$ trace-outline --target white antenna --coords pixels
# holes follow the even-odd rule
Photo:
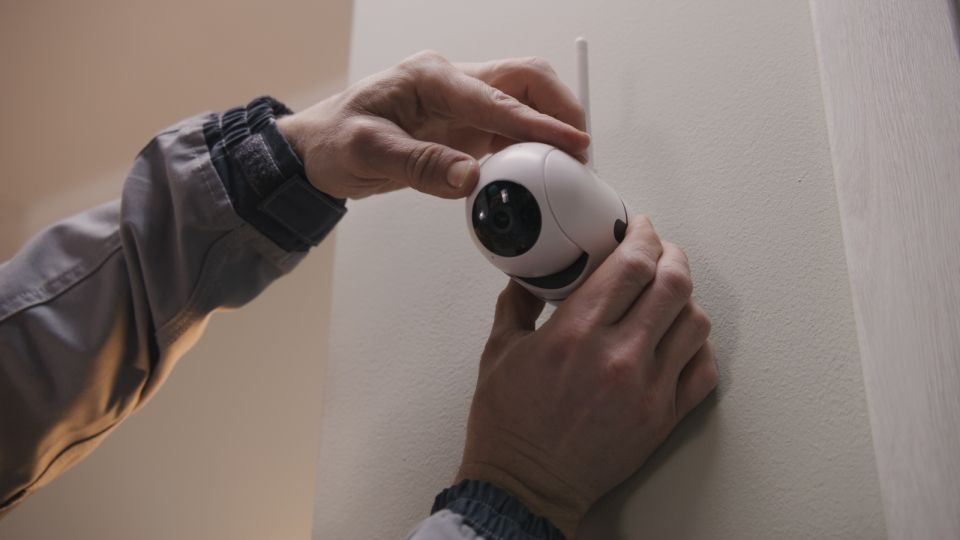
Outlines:
[[[588,51],[588,44],[586,39],[582,37],[578,37],[575,41],[576,49],[576,63],[577,81],[578,99],[585,113],[585,123],[586,132],[592,136],[589,91],[589,74]],[[593,145],[591,139],[591,143],[587,150],[587,165],[595,169],[593,154]]]

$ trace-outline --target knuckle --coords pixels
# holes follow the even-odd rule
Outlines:
[[[412,185],[416,190],[420,184],[422,179],[432,176],[439,173],[441,168],[440,164],[443,154],[441,147],[435,144],[424,144],[416,147],[408,154],[405,166],[405,172]]]
[[[704,394],[716,388],[719,383],[720,376],[718,368],[714,358],[711,356],[710,360],[699,369],[696,375],[699,379],[699,386],[706,390]]]
[[[656,262],[646,253],[639,249],[623,249],[621,255],[622,264],[633,278],[637,280],[646,282],[653,278],[656,272]]]
[[[441,63],[445,62],[447,60],[438,52],[431,49],[426,49],[418,52],[409,57],[402,62],[403,64],[422,65],[427,65]]]
[[[662,243],[654,228],[651,219],[645,215],[638,214],[629,218],[628,227],[625,242],[642,245],[648,248],[651,252],[655,252],[658,256],[662,253],[663,249]]]
[[[490,86],[488,92],[490,103],[496,108],[522,108],[523,106],[517,99],[495,87]]]
[[[415,55],[426,61],[433,62],[446,62],[446,58],[441,54],[435,50],[431,49],[426,49],[421,51]]]
[[[523,59],[522,66],[528,70],[538,74],[555,75],[555,72],[551,64],[544,58],[536,56],[532,56]]]
[[[449,65],[449,61],[442,55],[434,50],[426,49],[408,57],[399,63],[397,67],[402,71],[414,76],[421,76],[435,73]]]
[[[620,352],[610,356],[603,365],[602,372],[602,379],[606,386],[619,387],[632,386],[637,377],[636,373],[637,369],[636,359]]]
[[[635,228],[654,228],[651,219],[647,215],[643,214],[638,214],[633,216],[630,223],[633,223]]]
[[[690,297],[693,291],[693,284],[689,273],[680,267],[672,266],[661,266],[657,271],[657,276],[661,281],[663,287],[670,296],[677,299],[686,299]]]
[[[350,156],[354,158],[361,158],[376,145],[379,134],[378,128],[370,121],[364,118],[354,118],[344,126],[344,138],[347,150]]]
[[[719,383],[720,376],[718,368],[715,361],[711,361],[708,365],[709,366],[704,375],[706,385],[711,389],[716,388]]]
[[[369,112],[372,107],[376,109],[387,105],[397,108],[401,108],[415,99],[415,83],[417,76],[409,72],[401,66],[396,66],[388,70],[368,77],[350,87],[346,92],[347,98],[342,105],[341,113],[348,119],[355,118],[358,112]]]
[[[691,320],[696,332],[696,335],[706,339],[710,334],[712,327],[712,322],[704,309],[697,304],[694,304],[692,308]]]
[[[672,250],[674,254],[676,259],[685,267],[689,267],[689,259],[687,254],[683,248],[676,244],[668,241],[661,242],[665,248]]]

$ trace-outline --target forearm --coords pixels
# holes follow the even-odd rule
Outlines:
[[[342,204],[314,191],[265,141],[265,131],[252,132],[245,118],[234,118],[234,124],[225,128],[218,115],[192,118],[158,135],[138,156],[124,186],[122,199],[69,219],[41,233],[0,268],[0,514],[91,451],[109,431],[152,396],[178,360],[198,338],[209,315],[218,308],[241,306],[297,264],[311,244],[318,243],[343,212]]]

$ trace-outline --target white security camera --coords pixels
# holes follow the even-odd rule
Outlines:
[[[468,229],[476,246],[494,265],[535,295],[553,303],[561,301],[574,291],[606,258],[624,237],[627,225],[627,210],[618,194],[597,176],[591,168],[559,149],[542,143],[518,143],[490,156],[482,163],[478,185],[466,202]],[[580,37],[576,40],[578,87],[580,101],[585,111],[588,131],[590,126],[587,51],[586,41]]]
[[[538,297],[554,302],[562,301],[579,286],[616,247],[623,238],[627,223],[627,211],[620,197],[588,167],[566,153],[552,146],[539,143],[519,143],[493,154],[481,166],[479,183],[466,203],[468,228],[476,245],[494,265]]]

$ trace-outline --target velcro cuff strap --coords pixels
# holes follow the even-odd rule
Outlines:
[[[274,190],[259,204],[258,209],[276,221],[303,241],[314,246],[320,243],[346,212],[346,207],[328,195],[317,190],[299,175],[294,175]]]

